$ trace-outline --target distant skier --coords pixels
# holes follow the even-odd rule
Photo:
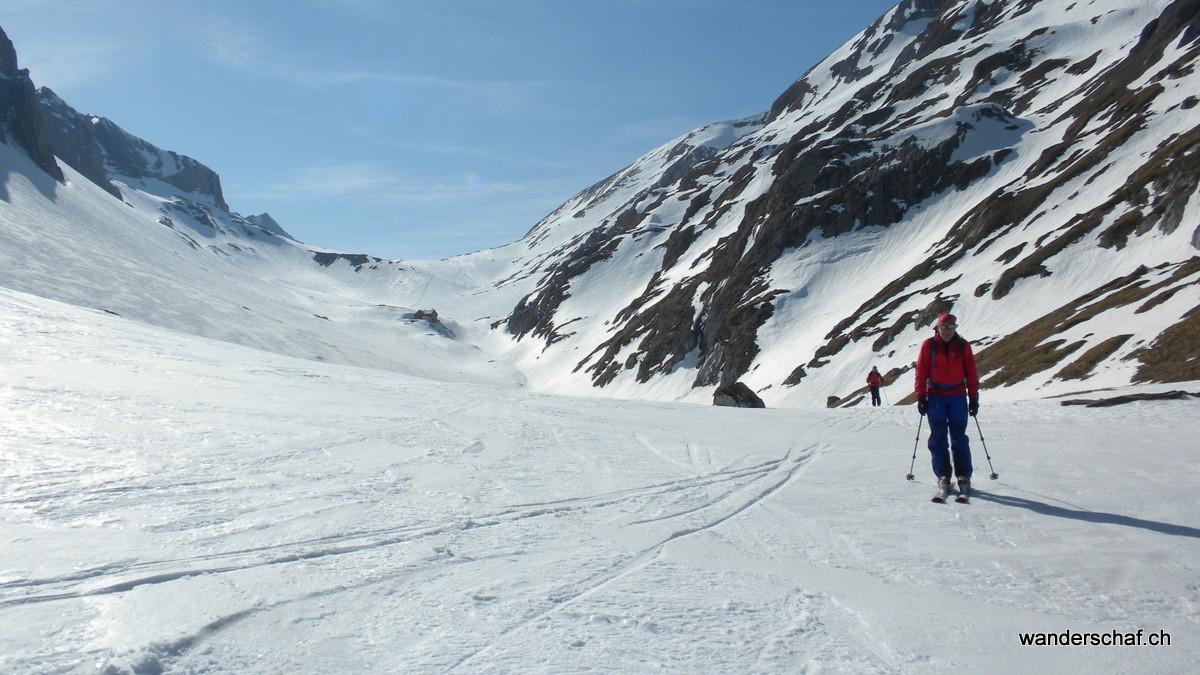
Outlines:
[[[973,468],[966,430],[969,416],[977,415],[979,404],[979,384],[975,360],[969,343],[956,333],[957,324],[955,315],[942,312],[934,325],[935,335],[923,343],[918,356],[915,379],[915,391],[918,398],[918,413],[928,415],[931,434],[927,443],[932,457],[932,468],[938,479],[939,489],[948,494],[951,474],[957,476],[960,492],[965,496],[969,491]],[[953,467],[951,463],[951,449],[953,454]]]
[[[882,383],[882,377],[877,368],[873,366],[866,379],[867,384],[869,385],[871,396],[872,406],[876,407],[881,405],[880,392],[880,387]]]

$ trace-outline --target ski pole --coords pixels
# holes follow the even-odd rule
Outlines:
[[[914,449],[910,466],[910,471],[905,478],[910,481],[915,480],[915,476],[913,473],[915,466],[915,461],[920,437],[921,427],[923,423],[924,415],[921,415],[919,421],[916,439],[914,443]]]
[[[980,437],[981,443],[985,451],[985,456],[987,459],[989,465],[989,469],[992,471],[989,477],[993,480],[998,480],[998,474],[994,471],[991,460],[981,428],[979,424],[977,416],[974,418]]]

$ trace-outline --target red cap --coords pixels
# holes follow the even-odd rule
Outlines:
[[[955,315],[948,313],[940,313],[935,324],[935,327],[945,325],[957,326],[957,321]]]

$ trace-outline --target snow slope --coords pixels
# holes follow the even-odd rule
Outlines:
[[[980,417],[999,481],[986,481],[986,460],[976,444],[980,493],[972,504],[932,505],[925,450],[918,449],[918,483],[905,482],[918,420],[911,409],[750,410],[554,397],[472,383],[436,382],[399,373],[303,360],[188,335],[6,289],[0,293],[0,672],[681,672],[1184,672],[1200,658],[1200,522],[1193,498],[1200,486],[1194,434],[1200,420],[1195,399],[1099,408],[1064,407],[1050,400],[985,405]],[[1170,635],[1171,646],[1021,647],[1019,632],[1135,633]]]
[[[60,184],[35,167],[23,151],[0,142],[0,287],[26,292],[187,333],[302,358],[394,370],[428,378],[521,384],[523,377],[508,366],[496,363],[469,341],[453,339],[412,318],[414,310],[429,308],[397,306],[390,286],[398,279],[435,277],[407,273],[398,262],[361,274],[340,257],[323,267],[314,262],[315,249],[257,228],[235,214],[200,207],[190,194],[161,183],[156,194],[118,182],[124,201],[118,200],[65,165],[66,184]],[[436,279],[453,294],[460,287],[447,280]],[[458,326],[451,323],[443,327],[453,333]]]
[[[1197,195],[1200,101],[1196,96],[1200,44],[1194,1],[906,0],[798,79],[764,116],[710,126],[666,143],[611,177],[569,200],[510,249],[520,271],[494,286],[500,293],[519,283],[528,291],[498,327],[514,339],[490,343],[542,392],[709,403],[715,388],[741,380],[773,407],[820,407],[833,395],[848,404],[862,400],[863,378],[873,365],[889,376],[907,373],[936,313],[953,310],[977,348],[988,399],[1011,400],[1058,394],[1085,387],[1200,378],[1193,355],[1167,348],[1177,334],[1194,334],[1200,275],[1200,200]],[[1155,371],[1151,364],[1169,351],[1170,367]],[[1021,372],[1031,359],[1045,366]]]

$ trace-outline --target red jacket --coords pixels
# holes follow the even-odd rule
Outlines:
[[[880,386],[882,382],[882,377],[880,373],[876,370],[871,370],[866,379],[867,384],[871,386]]]
[[[923,343],[918,357],[915,374],[915,392],[918,397],[925,397],[931,395],[960,395],[965,393],[971,398],[977,398],[979,394],[979,382],[975,360],[969,343],[958,334],[948,344],[936,335]]]

